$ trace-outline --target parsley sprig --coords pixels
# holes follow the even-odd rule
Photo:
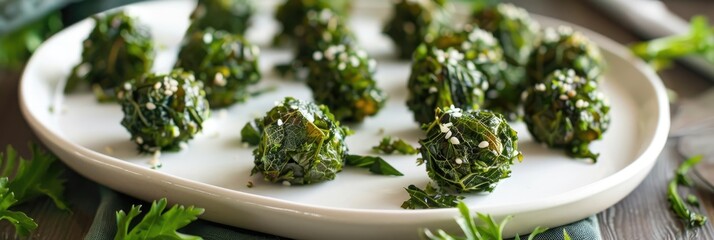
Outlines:
[[[178,233],[177,230],[196,220],[198,216],[204,212],[204,209],[192,206],[186,207],[182,205],[174,205],[169,210],[164,211],[167,205],[167,198],[163,198],[158,201],[154,201],[149,211],[138,223],[130,229],[131,222],[141,213],[141,205],[133,205],[130,211],[126,214],[122,209],[116,213],[117,225],[118,230],[114,240],[156,239],[177,240],[195,240],[202,239],[201,237]]]
[[[67,203],[63,198],[64,186],[65,180],[62,176],[64,169],[59,163],[54,155],[41,149],[36,144],[30,144],[31,158],[28,160],[18,156],[17,152],[12,146],[7,145],[5,153],[0,153],[0,176],[0,220],[6,220],[15,226],[16,234],[20,236],[27,236],[38,227],[37,223],[31,218],[24,213],[16,211],[11,211],[10,208],[43,196],[49,197],[59,209],[65,210],[69,210]]]

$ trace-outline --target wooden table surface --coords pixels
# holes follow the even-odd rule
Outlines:
[[[666,194],[667,183],[676,167],[683,159],[675,150],[676,139],[670,139],[652,171],[640,186],[635,189],[630,195],[598,216],[603,239],[714,239],[714,229],[710,221],[705,226],[691,230],[686,229],[669,209]],[[592,29],[625,45],[639,40],[637,36],[585,1],[561,0],[515,0],[516,4],[524,7],[532,12],[565,20]],[[0,147],[10,143],[18,147],[22,153],[28,152],[23,147],[31,140],[37,142],[36,138],[22,117],[18,105],[17,86],[20,73],[0,69]],[[79,212],[58,217],[35,217],[41,226],[34,236],[38,239],[81,239],[87,231],[93,219],[91,214]],[[660,73],[665,85],[679,94],[680,99],[691,98],[711,87],[713,83],[681,66],[675,66]],[[703,14],[714,19],[714,1],[681,1],[671,0],[666,3],[673,11],[686,18],[696,14]],[[699,197],[703,205],[702,210],[710,219],[714,219],[714,193],[698,189],[691,192]],[[47,203],[25,206],[21,208],[29,213],[51,206]],[[2,230],[10,228],[6,223],[0,223],[0,239],[13,238]],[[83,191],[84,186],[69,185],[67,191]]]

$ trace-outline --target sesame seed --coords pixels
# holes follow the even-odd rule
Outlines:
[[[319,51],[317,51],[313,53],[313,56],[312,56],[315,61],[320,61],[323,57],[322,53]]]
[[[573,90],[569,90],[568,89],[567,94],[569,97],[574,97],[576,94],[577,93]]]
[[[282,185],[287,186],[291,186],[291,183],[289,181],[285,180],[282,182]]]
[[[352,66],[354,67],[358,67],[360,64],[360,62],[358,58],[354,56],[352,56],[351,58],[350,56],[350,61]]]
[[[143,138],[139,136],[140,137],[136,137],[135,142],[138,144],[143,144]]]
[[[460,143],[460,141],[455,137],[451,137],[449,140],[450,143],[454,145],[459,145]]]
[[[443,125],[443,126],[448,127],[452,127],[453,125],[453,123],[449,122],[444,124]]]
[[[178,137],[180,135],[180,131],[178,127],[174,126],[171,128],[172,136],[174,137]]]
[[[343,62],[342,62],[338,64],[338,70],[339,70],[341,71],[346,69],[346,64]]]
[[[546,86],[542,83],[539,83],[535,85],[535,90],[538,91],[544,91],[546,90]]]
[[[569,97],[563,94],[562,94],[558,97],[562,100],[567,100],[568,98]]]
[[[180,142],[179,144],[179,148],[183,150],[188,149],[188,144],[185,142]]]
[[[283,123],[282,119],[278,119],[277,121],[277,125],[280,126],[284,125],[283,124]]]
[[[129,83],[125,83],[123,86],[125,90],[131,90],[132,85]]]
[[[148,102],[147,104],[146,102],[146,107],[148,110],[152,110],[156,109],[156,105],[154,103],[150,102]]]
[[[461,158],[457,158],[454,160],[456,164],[460,164],[459,165],[463,163],[463,160]]]
[[[227,82],[224,77],[222,73],[218,72],[217,72],[214,77],[214,84],[218,86],[224,86],[228,83]]]
[[[449,130],[447,133],[446,131],[445,139],[447,139],[451,138],[452,134],[451,130],[450,132]]]
[[[485,148],[489,146],[489,142],[487,141],[483,141],[479,143],[478,146],[480,148]]]
[[[161,88],[162,87],[162,83],[160,82],[158,82],[152,87],[157,90]]]
[[[430,92],[428,93],[434,93],[438,92],[438,90],[435,86],[431,86],[428,91]]]
[[[460,112],[455,112],[450,115],[457,118],[462,117],[462,113]]]

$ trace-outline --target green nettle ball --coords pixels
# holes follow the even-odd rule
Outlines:
[[[463,111],[458,108],[449,108],[445,110],[437,109],[436,114],[436,119],[422,127],[426,134],[426,138],[419,141],[422,158],[418,160],[420,164],[426,164],[426,169],[429,177],[443,189],[458,193],[491,192],[500,180],[510,177],[510,167],[516,160],[521,161],[523,157],[517,146],[518,138],[517,133],[500,114],[485,110],[469,110]]]
[[[255,7],[252,0],[199,0],[195,8],[190,17],[192,21],[188,31],[190,33],[196,31],[202,31],[209,28],[226,31],[230,33],[244,35],[250,24],[250,18],[255,14]]]
[[[480,28],[492,33],[499,42],[503,49],[505,58],[508,63],[515,66],[525,66],[532,51],[539,45],[540,35],[540,27],[538,23],[531,18],[527,11],[511,4],[497,4],[493,5],[488,4],[484,5],[477,5],[471,17],[472,23]]]
[[[305,30],[305,20],[311,12],[318,13],[326,9],[330,10],[338,15],[346,15],[350,6],[349,1],[345,0],[286,0],[284,3],[278,6],[275,13],[275,17],[281,27],[281,31],[274,38],[272,43],[276,45],[282,42],[299,39],[299,36],[303,35]]]
[[[503,52],[497,40],[490,33],[478,28],[472,28],[459,31],[443,31],[434,37],[428,44],[441,49],[446,49],[451,47],[456,49],[464,54],[464,60],[473,62],[474,66],[485,75],[490,87],[486,91],[483,108],[503,114],[508,120],[513,121],[520,118],[521,95],[525,88],[524,74],[517,67],[510,65],[503,61]]]
[[[429,34],[437,31],[448,24],[447,16],[444,12],[445,1],[433,0],[397,0],[394,5],[393,16],[384,27],[383,32],[392,39],[395,45],[398,50],[399,58],[404,59],[411,59],[414,51],[427,39]]]
[[[211,107],[216,108],[227,107],[238,102],[244,102],[250,95],[248,86],[257,83],[261,77],[258,61],[259,57],[259,48],[251,44],[241,36],[222,31],[208,30],[191,33],[188,37],[178,56],[176,67],[194,72],[197,79],[202,81]]]
[[[296,42],[297,49],[294,66],[301,67],[307,66],[308,62],[314,61],[314,55],[316,51],[325,51],[328,47],[336,45],[352,45],[357,42],[354,35],[345,23],[343,18],[339,16],[333,11],[329,9],[323,9],[319,11],[309,11],[302,23],[301,30],[297,35]]]
[[[545,83],[538,83],[528,89],[525,104],[525,121],[531,134],[536,141],[546,143],[549,147],[564,149],[569,156],[580,158],[588,158],[596,162],[599,154],[592,153],[589,148],[589,142],[602,138],[602,134],[607,130],[610,122],[609,110],[610,106],[602,93],[597,89],[598,83],[579,76],[572,69],[556,70],[556,71],[547,77]]]
[[[73,68],[65,88],[65,92],[72,92],[80,82],[84,81],[89,84],[99,101],[107,101],[114,100],[115,89],[123,84],[126,80],[137,78],[151,70],[155,55],[153,42],[147,28],[139,23],[137,19],[131,17],[122,12],[117,12],[103,16],[94,16],[95,27],[84,42],[81,62]]]
[[[528,77],[528,86],[532,86],[538,83],[545,83],[546,77],[554,71],[560,69],[568,68],[574,70],[576,75],[584,77],[589,80],[597,81],[602,74],[605,67],[602,55],[596,45],[579,32],[573,31],[570,27],[561,26],[557,28],[548,28],[544,31],[541,45],[536,48],[532,53],[526,68]]]
[[[179,69],[165,75],[150,74],[136,80],[127,81],[117,92],[117,97],[124,113],[121,123],[131,135],[131,139],[139,146],[139,150],[143,152],[170,151],[179,151],[183,143],[186,143],[202,130],[202,124],[210,115],[209,105],[205,98],[201,82],[197,82],[192,74]]]
[[[365,51],[354,47],[342,45],[329,46],[325,51],[314,51],[314,59],[308,65],[308,84],[317,103],[327,105],[338,121],[361,122],[367,117],[375,115],[385,105],[386,95],[377,85],[373,77],[376,67],[376,61],[370,58]]]
[[[253,153],[255,166],[251,174],[261,173],[266,181],[286,184],[311,184],[334,179],[337,173],[341,171],[348,151],[347,145],[343,142],[349,131],[346,127],[341,127],[339,121],[336,121],[326,106],[298,100],[291,97],[287,97],[268,112],[265,117],[257,119],[253,122],[246,124],[242,132],[244,141],[259,144]],[[251,136],[260,136],[252,141],[247,138]]]
[[[453,48],[445,49],[432,48],[422,45],[415,53],[410,77],[408,81],[408,87],[409,93],[407,101],[408,108],[413,112],[415,120],[422,124],[429,123],[434,120],[434,111],[438,108],[444,108],[453,106],[467,110],[472,109],[479,109],[483,103],[485,92],[489,87],[488,81],[483,73],[477,69],[473,61],[464,61],[464,54]]]

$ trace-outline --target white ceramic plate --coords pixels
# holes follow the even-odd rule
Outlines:
[[[206,207],[205,219],[235,226],[288,237],[317,239],[354,238],[415,238],[419,228],[444,228],[456,233],[456,209],[402,210],[399,205],[409,197],[403,188],[411,184],[423,187],[429,181],[423,166],[415,166],[416,156],[384,156],[388,161],[406,175],[402,177],[378,176],[361,169],[346,168],[334,181],[308,186],[287,186],[266,183],[258,176],[250,176],[253,160],[250,149],[239,144],[240,129],[248,120],[261,115],[286,95],[310,100],[311,93],[302,83],[279,79],[271,70],[274,64],[289,61],[291,53],[290,49],[274,49],[266,46],[277,27],[270,12],[272,1],[266,1],[247,37],[262,46],[261,65],[264,75],[261,86],[278,85],[279,89],[223,111],[214,112],[203,133],[196,137],[185,151],[162,154],[163,167],[158,170],[149,169],[148,156],[140,155],[121,124],[122,112],[117,104],[98,104],[89,90],[63,96],[61,89],[70,70],[80,59],[81,43],[93,26],[93,21],[83,21],[58,34],[41,46],[27,65],[20,88],[20,102],[26,119],[43,142],[69,166],[86,177],[117,190],[145,200],[167,197],[172,202]],[[514,218],[506,229],[507,235],[528,232],[537,226],[553,227],[582,219],[610,207],[631,192],[649,172],[662,148],[669,128],[669,111],[664,89],[655,73],[628,53],[627,49],[602,36],[578,27],[602,48],[609,67],[601,88],[612,101],[612,125],[602,140],[591,144],[594,150],[602,155],[596,165],[570,159],[561,152],[545,148],[533,141],[522,123],[514,124],[525,160],[512,166],[512,177],[502,181],[493,193],[468,195],[466,201],[472,209],[499,218],[512,214]],[[381,26],[389,11],[385,1],[356,2],[351,24],[364,48],[379,61],[377,80],[391,98],[381,113],[359,125],[350,126],[357,132],[346,140],[353,154],[366,154],[381,137],[379,132],[403,138],[414,144],[422,134],[405,105],[409,63],[391,60],[391,41],[380,34]],[[194,4],[190,1],[159,1],[136,4],[125,8],[150,26],[159,48],[155,71],[168,71],[173,64],[178,46],[188,22],[187,17]],[[570,24],[538,16],[542,25],[550,26]],[[245,187],[249,180],[256,184],[253,188]]]

